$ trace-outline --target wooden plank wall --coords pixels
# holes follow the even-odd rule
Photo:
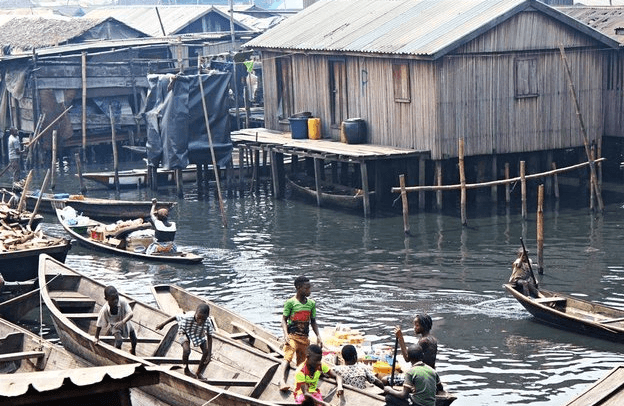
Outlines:
[[[610,137],[624,138],[624,53],[621,51],[612,51],[607,53],[605,60],[603,89],[603,109],[605,117],[604,131],[604,135]]]

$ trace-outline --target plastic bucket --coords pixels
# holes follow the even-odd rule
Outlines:
[[[311,139],[316,140],[321,139],[321,123],[320,118],[308,118],[307,124],[308,126],[308,138]]]
[[[291,137],[294,139],[308,139],[308,122],[307,124],[308,118],[306,117],[290,117],[289,119],[291,130]]]
[[[340,137],[342,142],[350,144],[359,144],[367,142],[367,131],[366,124],[364,120],[360,118],[354,118],[345,120],[341,123],[340,132]]]

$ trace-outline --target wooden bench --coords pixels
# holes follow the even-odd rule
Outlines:
[[[543,298],[538,298],[533,300],[537,303],[544,304],[564,304],[567,300],[566,298],[560,297],[545,297]]]
[[[251,331],[238,323],[232,321],[231,325],[236,329],[240,330],[240,333],[233,333],[229,334],[229,337],[235,340],[248,338],[252,347],[256,347],[256,341],[263,343],[269,350],[269,354],[276,357],[283,357],[283,355],[280,348],[276,348],[276,346],[272,343],[255,334]]]
[[[159,337],[137,337],[137,343],[148,343],[152,344],[161,342],[161,338]],[[102,341],[107,342],[116,340],[114,336],[101,336],[99,337],[100,341]],[[130,338],[122,338],[123,343],[124,342],[131,342]]]
[[[64,317],[65,316],[70,319],[81,319],[86,320],[97,319],[99,315],[99,313],[64,313]]]
[[[149,357],[143,357],[143,359],[149,362],[156,364],[166,364],[181,365],[184,363],[181,357],[166,357],[153,356]],[[188,364],[191,365],[199,365],[200,359],[189,359]]]
[[[40,359],[45,356],[45,352],[41,351],[25,351],[23,352],[19,352],[3,354],[0,354],[0,362],[4,362],[35,358]]]

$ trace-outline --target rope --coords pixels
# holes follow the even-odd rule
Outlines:
[[[201,405],[204,406],[210,404],[212,401],[216,399],[224,393],[222,392],[221,392],[203,404]]]

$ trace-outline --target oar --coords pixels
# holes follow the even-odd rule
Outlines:
[[[398,342],[399,340],[398,335],[395,338],[395,342],[393,358],[391,372],[390,382],[390,386],[393,387],[394,383],[394,379],[396,363],[396,359],[398,350]]]
[[[28,230],[31,230],[32,223],[36,215],[38,210],[44,193],[48,186],[50,178],[50,169],[48,169],[45,176],[41,189],[34,208],[32,212],[27,226]]]
[[[532,269],[531,262],[528,256],[528,253],[525,247],[525,245],[522,237],[520,237],[521,244],[523,249],[523,253],[526,257],[529,268],[531,275],[532,278],[535,284],[536,288],[538,287],[538,283],[534,275],[534,273]]]

